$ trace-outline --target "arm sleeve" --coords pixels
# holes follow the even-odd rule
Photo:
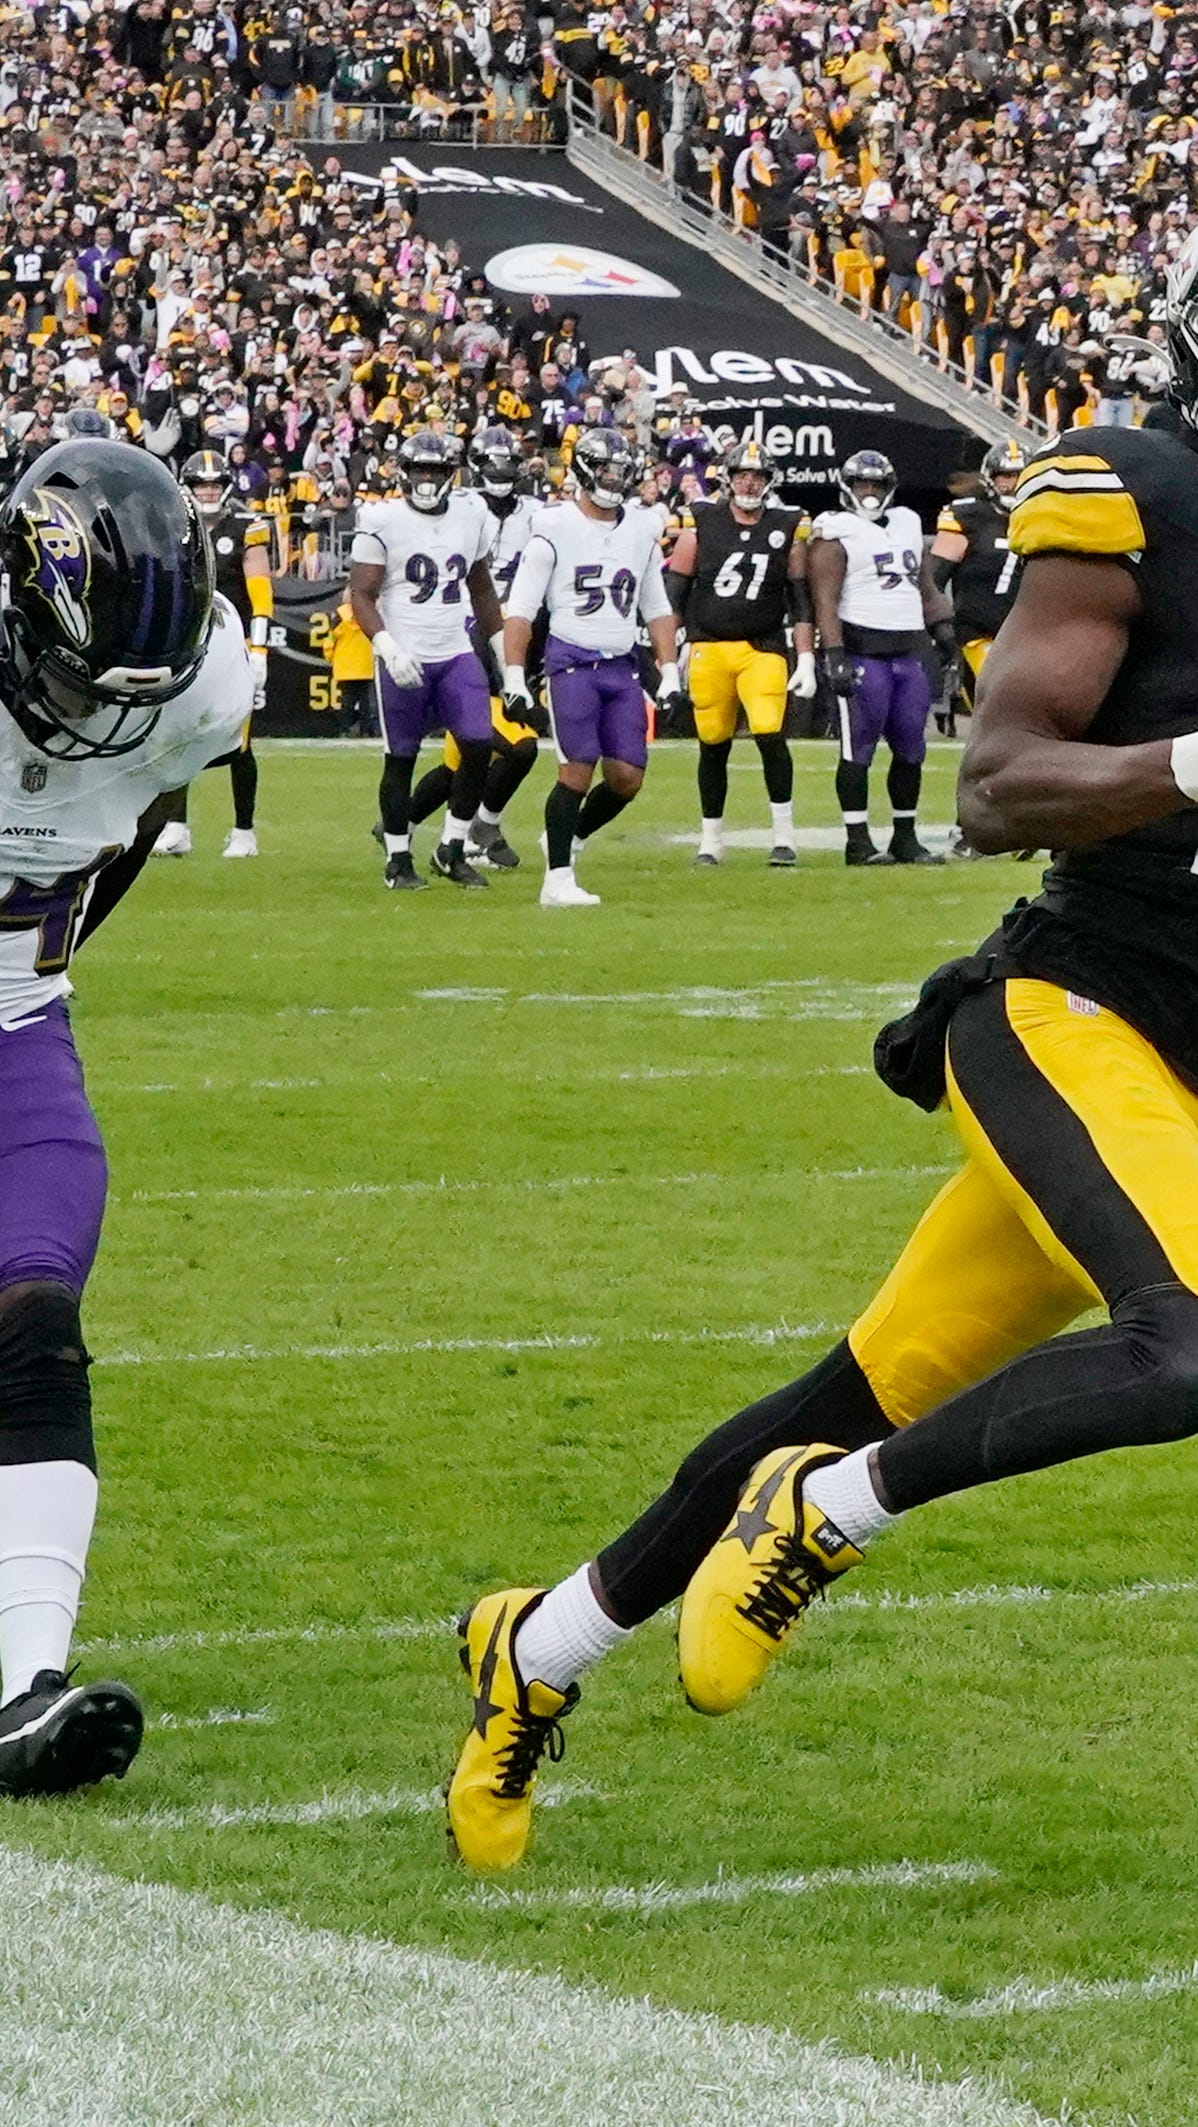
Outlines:
[[[507,603],[508,616],[533,622],[543,603],[550,583],[556,558],[554,547],[543,535],[535,534],[529,541],[519,562]]]
[[[675,610],[667,593],[666,581],[659,554],[655,545],[642,576],[638,597],[638,605],[642,619],[646,622],[673,616]]]
[[[666,592],[672,609],[680,619],[684,619],[694,580],[691,574],[683,574],[671,569],[666,572],[665,581]]]
[[[786,585],[786,598],[788,615],[792,624],[813,623],[814,611],[809,587],[805,578],[795,579],[788,578]]]

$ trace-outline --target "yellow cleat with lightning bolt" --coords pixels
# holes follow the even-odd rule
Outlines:
[[[512,1649],[518,1629],[543,1600],[545,1589],[507,1589],[480,1599],[459,1622],[460,1658],[474,1692],[474,1715],[446,1795],[450,1838],[462,1860],[474,1870],[491,1871],[513,1867],[521,1858],[528,1843],[537,1770],[544,1754],[557,1763],[565,1750],[559,1720],[572,1710],[580,1695],[577,1684],[564,1693],[537,1680],[522,1678]]]
[[[686,1698],[697,1711],[715,1716],[732,1710],[755,1688],[795,1623],[829,1582],[859,1562],[862,1554],[802,1493],[803,1477],[842,1457],[844,1450],[819,1444],[775,1451],[755,1464],[732,1521],[694,1574],[683,1596],[678,1627],[679,1671]]]

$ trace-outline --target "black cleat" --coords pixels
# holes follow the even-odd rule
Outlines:
[[[913,833],[893,836],[890,844],[889,855],[892,862],[899,865],[940,866],[944,861],[943,856],[931,851],[921,844]]]
[[[771,848],[768,860],[768,868],[793,868],[796,863],[796,854],[794,848],[785,844],[777,844]]]
[[[866,828],[849,830],[845,848],[845,864],[852,867],[875,866],[890,866],[895,860],[889,852],[877,850]]]
[[[486,888],[489,881],[467,861],[461,846],[439,845],[429,857],[430,869],[438,876],[466,888]]]
[[[97,1783],[109,1776],[123,1778],[140,1747],[144,1724],[141,1705],[126,1685],[112,1681],[74,1687],[64,1673],[47,1669],[36,1674],[30,1689],[0,1710],[0,1796],[45,1796],[65,1794]]]
[[[718,868],[722,860],[715,853],[708,851],[701,851],[694,857],[694,864],[696,868]]]
[[[399,852],[388,859],[384,875],[385,886],[390,889],[407,890],[425,890],[429,882],[415,870],[413,859],[409,852]]]
[[[513,870],[519,866],[520,858],[507,842],[498,824],[476,821],[471,826],[469,849],[471,858],[484,863],[492,869]]]

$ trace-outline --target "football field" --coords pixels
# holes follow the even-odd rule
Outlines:
[[[1192,1447],[1113,1456],[944,1503],[904,1522],[823,1607],[750,1705],[717,1723],[681,1703],[668,1618],[657,1619],[586,1679],[561,1766],[547,1769],[533,1852],[514,1876],[480,1883],[447,1860],[439,1795],[469,1713],[451,1619],[484,1589],[553,1580],[591,1554],[658,1490],[700,1432],[814,1361],[863,1303],[956,1156],[949,1127],[888,1096],[870,1073],[871,1039],[938,961],[973,945],[1039,870],[1012,862],[849,874],[833,847],[805,849],[793,874],[767,871],[762,833],[714,873],[693,871],[693,752],[658,748],[643,796],[582,862],[601,909],[542,913],[535,837],[550,764],[543,758],[509,820],[525,866],[478,894],[386,895],[369,830],[379,763],[370,748],[263,749],[258,864],[219,860],[229,807],[223,771],[193,792],[194,857],[155,865],[77,963],[74,1023],[113,1166],[108,1225],[87,1308],[104,1489],[80,1631],[86,1675],[122,1675],[145,1697],[149,1732],[129,1779],[64,1803],[7,1806],[0,1858],[5,1916],[0,2105],[2,2127],[593,2127],[1192,2127],[1198,2032],[1198,1599]],[[798,747],[797,817],[830,828],[832,750]],[[766,817],[755,753],[735,751],[728,826],[758,830]],[[955,750],[933,749],[923,813],[951,820]]]

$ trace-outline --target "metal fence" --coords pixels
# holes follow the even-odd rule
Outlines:
[[[441,117],[428,111],[415,119],[407,106],[338,97],[306,107],[301,99],[276,106],[272,114],[295,140],[331,147],[354,142],[391,141],[428,146],[537,148],[564,151],[564,110],[558,106],[530,110],[523,122],[494,116],[490,99]]]

